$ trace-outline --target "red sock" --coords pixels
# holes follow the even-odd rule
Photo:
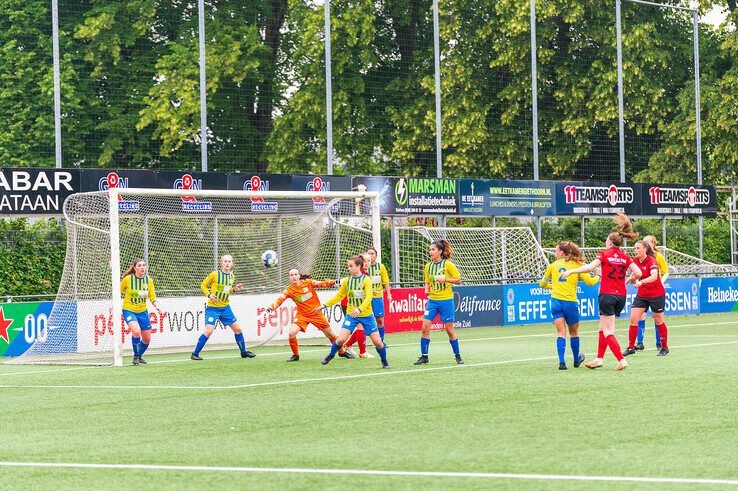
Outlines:
[[[667,345],[668,337],[668,331],[667,327],[665,323],[661,323],[663,324],[657,325],[657,327],[661,341],[662,347],[664,349],[668,349],[668,343]]]
[[[366,337],[365,332],[362,328],[362,330],[355,330],[356,338],[359,349],[360,354],[366,353]]]
[[[630,349],[634,349],[638,331],[638,326],[636,325],[630,325],[628,339],[629,337],[629,341],[628,348]]]
[[[597,354],[597,358],[601,359],[604,357],[607,345],[607,343],[605,339],[603,331],[599,331],[598,348]]]
[[[358,329],[353,332],[348,340],[343,346],[347,348],[352,346],[357,340],[357,335],[359,331]]]
[[[620,346],[617,340],[614,335],[609,335],[606,339],[607,344],[610,349],[618,361],[622,360],[623,357]]]
[[[298,354],[299,356],[299,348],[297,339],[296,337],[294,338],[289,338],[289,344],[293,354],[297,356]]]

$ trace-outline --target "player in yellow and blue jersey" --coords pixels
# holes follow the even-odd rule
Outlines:
[[[120,287],[123,298],[122,315],[132,335],[133,365],[146,364],[142,357],[149,345],[151,336],[151,325],[147,305],[147,298],[159,312],[160,316],[164,316],[156,300],[155,286],[152,278],[147,275],[147,263],[142,259],[136,259],[133,263],[122,275]]]
[[[370,260],[368,264],[365,264],[365,269],[371,280],[373,293],[372,304],[373,314],[376,320],[379,334],[382,341],[384,343],[385,331],[385,327],[384,320],[385,316],[383,295],[386,290],[388,301],[392,300],[388,271],[385,266],[377,261],[377,251],[373,246],[367,249],[366,254]]]
[[[244,286],[240,283],[236,284],[233,272],[233,258],[229,255],[223,255],[220,260],[220,269],[209,274],[201,284],[201,289],[208,299],[205,311],[205,331],[199,338],[190,359],[198,361],[203,359],[198,355],[208,340],[219,320],[223,326],[229,327],[233,330],[236,342],[241,352],[241,358],[252,358],[257,355],[247,350],[242,331],[230,306],[229,300],[231,293],[240,291]]]
[[[563,277],[562,273],[579,267],[586,262],[578,246],[570,241],[563,241],[558,243],[555,249],[556,260],[548,266],[540,283],[541,288],[552,289],[551,312],[558,335],[557,340],[557,351],[559,359],[559,370],[567,370],[565,360],[566,330],[568,325],[570,337],[570,343],[573,354],[574,367],[579,367],[586,357],[580,351],[580,341],[578,330],[580,319],[577,295],[577,285],[580,280],[590,286],[595,284],[600,280],[589,273],[576,273]]]
[[[656,237],[649,235],[643,238],[656,253],[655,259],[658,267],[658,271],[662,284],[669,278],[668,266],[664,256],[660,249],[656,244]],[[644,346],[643,341],[646,324],[646,314],[645,311],[637,325],[638,325],[637,342],[635,346],[635,350],[643,350]],[[661,339],[658,327],[654,321],[656,341],[656,348],[662,348]]]
[[[422,333],[420,343],[421,355],[414,365],[427,364],[429,360],[430,330],[432,321],[438,316],[443,324],[448,336],[457,364],[464,364],[460,354],[458,339],[454,329],[455,311],[452,286],[461,284],[461,277],[456,265],[449,260],[452,254],[452,245],[446,240],[439,240],[432,243],[429,247],[429,253],[431,261],[426,264],[424,269],[425,289],[428,298],[422,321]]]
[[[344,297],[348,297],[347,312],[341,330],[336,340],[332,344],[329,354],[322,361],[322,365],[327,365],[341,349],[344,343],[356,328],[358,324],[362,324],[365,332],[371,339],[380,357],[382,368],[390,368],[386,356],[386,350],[378,332],[376,321],[372,309],[372,301],[373,295],[371,279],[362,273],[363,260],[361,256],[356,256],[348,260],[347,265],[350,276],[342,279],[340,288],[337,294],[322,306],[315,309],[316,312],[339,303]]]

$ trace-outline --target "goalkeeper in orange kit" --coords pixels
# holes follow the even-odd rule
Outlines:
[[[333,343],[336,338],[331,329],[329,322],[323,313],[315,311],[321,307],[321,302],[314,288],[327,288],[335,285],[335,280],[318,281],[312,279],[310,274],[302,274],[296,269],[291,269],[289,273],[290,285],[287,286],[274,303],[267,308],[267,312],[271,312],[277,308],[288,298],[295,302],[297,309],[297,316],[289,331],[289,342],[293,355],[286,361],[290,362],[299,361],[299,347],[296,334],[300,331],[305,332],[308,324],[312,324],[321,331]],[[353,355],[341,349],[338,354],[343,358],[354,359]]]

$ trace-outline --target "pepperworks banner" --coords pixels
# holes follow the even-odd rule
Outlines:
[[[70,195],[80,191],[80,170],[67,169],[35,169],[13,168],[0,168],[0,215],[56,215],[61,214],[64,200]]]

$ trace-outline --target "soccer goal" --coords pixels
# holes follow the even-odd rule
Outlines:
[[[151,348],[155,350],[189,351],[204,328],[205,297],[200,289],[201,280],[219,267],[219,258],[226,253],[233,257],[235,280],[245,285],[242,291],[231,295],[231,305],[250,347],[266,343],[286,343],[289,326],[294,315],[294,304],[289,300],[271,314],[266,309],[289,282],[288,271],[294,267],[321,280],[347,276],[346,260],[373,245],[381,255],[377,192],[289,192],[143,189],[113,188],[105,192],[80,193],[70,196],[63,205],[68,236],[65,265],[56,301],[47,323],[22,356],[15,358],[13,363],[73,363],[121,365],[124,352],[130,349],[130,335],[122,322],[121,273],[139,257],[147,262],[164,316],[149,306],[152,327]],[[235,349],[232,331],[219,325],[209,340],[208,349],[219,346]],[[276,250],[279,261],[276,266],[266,268],[260,259],[265,250]],[[335,328],[341,321],[341,309],[337,306],[327,314]],[[303,337],[325,340],[322,332],[308,330]],[[327,298],[335,293],[335,289],[320,293]]]
[[[459,268],[464,284],[493,284],[538,281],[543,275],[548,264],[548,260],[529,227],[491,228],[451,227],[397,227],[394,232],[394,246],[398,251],[397,255],[399,262],[399,281],[404,286],[416,286],[423,283],[423,267],[429,260],[428,248],[431,242],[442,239],[448,240],[453,248],[453,255],[451,259]]]

